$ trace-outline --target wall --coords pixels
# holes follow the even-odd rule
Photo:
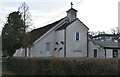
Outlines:
[[[118,51],[118,58],[120,58],[120,48]]]
[[[49,56],[47,55],[48,53],[50,57],[51,55],[52,57],[54,49],[55,45],[54,47],[55,43],[55,31],[53,31],[48,34],[38,42],[33,45],[33,56],[38,57],[42,57]],[[50,52],[47,52],[46,49],[46,43],[50,43]]]
[[[106,58],[112,58],[113,56],[113,51],[110,49],[106,49]]]
[[[100,58],[105,58],[105,50],[97,44],[96,44],[91,41],[89,41],[89,45],[88,54],[89,57],[94,57],[94,49],[97,49],[97,57]]]
[[[56,30],[55,37],[55,42],[58,42],[58,45],[55,44],[55,48],[56,48],[58,49],[54,51],[54,54],[55,56],[64,57],[64,44],[61,44],[61,41],[65,42],[64,41],[64,30],[58,30],[57,32]],[[62,48],[62,50],[58,50],[60,49],[61,46]]]
[[[100,46],[96,49],[98,49],[98,58],[105,58],[105,50],[101,47]]]
[[[67,27],[66,32],[66,53],[67,55],[65,56],[70,57],[87,57],[87,35],[88,29],[78,20],[75,21]],[[75,34],[76,32],[80,32],[80,41],[76,41],[75,38]],[[78,50],[82,52],[73,52],[75,51]]]
[[[20,48],[18,49],[17,49],[13,56],[24,57],[25,56],[25,52],[24,54],[25,51],[24,48]]]
[[[94,42],[90,41],[90,37],[89,39],[88,46],[89,44],[88,49],[88,57],[94,57],[94,48],[95,48],[93,43]]]

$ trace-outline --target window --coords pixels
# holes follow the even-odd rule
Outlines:
[[[46,43],[46,51],[50,51],[50,43]]]
[[[113,58],[117,58],[118,56],[118,50],[113,50]]]
[[[50,43],[46,43],[46,56],[51,56],[50,45]]]
[[[97,49],[94,49],[94,57],[97,57]]]
[[[75,35],[75,39],[76,41],[80,41],[80,32],[76,32]]]

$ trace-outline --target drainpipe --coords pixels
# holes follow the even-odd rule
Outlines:
[[[66,29],[65,27],[64,38],[64,57],[66,57]]]
[[[106,49],[104,49],[105,53],[105,59],[106,57]]]
[[[88,56],[89,54],[88,55],[89,48],[89,44],[88,35],[88,31],[87,33],[87,57],[90,57]]]
[[[118,48],[120,48],[120,33],[119,31],[118,38]],[[120,50],[118,50],[118,52],[119,54]],[[118,59],[120,56],[118,55]]]

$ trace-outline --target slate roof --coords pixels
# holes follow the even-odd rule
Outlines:
[[[46,26],[35,29],[28,33],[29,34],[29,38],[27,38],[31,40],[27,41],[30,43],[28,44],[31,44],[36,40],[46,33],[48,31],[55,26],[64,19],[67,17],[65,17],[61,19],[50,24],[46,25]],[[65,29],[67,27],[72,23],[77,20],[78,20],[88,29],[89,29],[86,25],[81,22],[77,17],[75,20],[70,23],[66,23],[56,30],[56,31],[59,30]]]
[[[73,8],[71,8],[66,12],[70,12],[68,11],[73,10],[77,12],[77,10]]]
[[[74,20],[70,23],[66,23],[57,29],[56,32],[58,30],[62,30],[66,28],[67,27],[76,20],[78,19],[76,19]]]
[[[30,43],[32,43],[44,34],[49,30],[52,28],[64,19],[67,17],[65,17],[61,19],[50,24],[46,25],[46,26],[35,29],[30,32],[29,31],[30,38],[27,39],[30,39]]]
[[[98,44],[106,49],[120,49],[119,45],[118,47],[118,42],[110,41],[103,41],[97,40],[93,40],[94,43]]]
[[[71,24],[75,21],[78,20],[89,30],[89,28],[77,18],[76,19],[69,23],[66,23],[56,30],[62,30],[69,26]]]
[[[117,34],[98,34],[100,35],[96,35],[92,37],[94,38],[102,36],[104,37],[105,36],[115,37],[119,35]]]

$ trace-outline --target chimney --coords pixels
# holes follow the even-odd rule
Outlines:
[[[71,8],[67,11],[65,12],[67,12],[67,16],[68,20],[69,23],[76,19],[77,15],[76,12],[77,14],[77,9],[76,11],[73,7],[72,1],[71,3]]]

